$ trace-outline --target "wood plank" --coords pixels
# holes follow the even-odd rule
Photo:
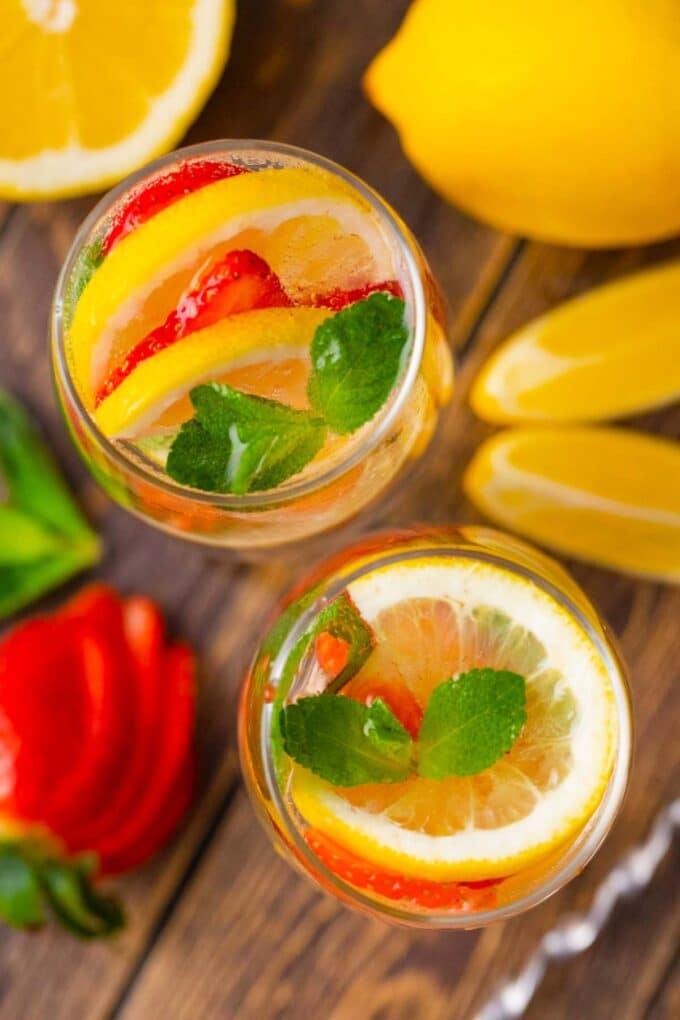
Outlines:
[[[241,799],[236,800],[119,1012],[116,1020],[143,1020],[154,1008],[171,1020],[193,1017],[285,1018],[291,1020],[320,1013],[334,1020],[363,1017],[387,1020],[417,1016],[421,1020],[472,1017],[499,980],[519,967],[541,934],[563,913],[586,908],[596,886],[626,848],[643,837],[657,809],[676,792],[680,766],[677,736],[680,589],[640,582],[580,564],[568,564],[620,637],[631,672],[639,745],[627,801],[605,846],[583,875],[555,897],[523,917],[476,934],[428,935],[384,927],[339,907],[290,871],[266,847],[265,838]],[[459,471],[488,428],[475,420],[465,405],[465,394],[481,361],[508,331],[568,296],[641,265],[679,254],[680,243],[635,252],[585,254],[530,244],[518,260],[478,332],[475,348],[460,374],[458,395],[434,454],[418,480],[388,516],[396,522],[412,516],[439,521],[479,519],[461,496]],[[667,862],[647,894],[619,910],[611,928],[587,955],[551,972],[527,1015],[530,1020],[605,1019],[616,1002],[617,1020],[643,1018],[670,963],[678,935],[678,872]],[[640,418],[639,424],[669,435],[680,435],[680,407]]]
[[[234,710],[237,688],[268,610],[291,576],[291,566],[273,561],[252,571],[226,555],[207,553],[151,530],[109,503],[82,467],[69,440],[54,401],[47,350],[49,306],[58,270],[78,225],[94,200],[78,200],[17,208],[0,239],[0,306],[4,310],[0,382],[17,391],[36,413],[90,517],[105,536],[105,557],[97,573],[126,591],[142,589],[164,605],[172,629],[193,641],[201,653],[202,677],[198,722],[202,770],[200,797],[188,828],[161,859],[118,885],[130,907],[130,926],[116,945],[84,947],[53,931],[32,937],[0,929],[0,1019],[62,1020],[105,1015],[119,996],[187,873],[200,855],[204,839],[236,779]],[[323,4],[280,3],[275,0],[240,0],[233,58],[211,101],[188,137],[188,143],[221,136],[261,136],[300,144],[334,157],[360,173],[396,204],[428,249],[459,317],[455,334],[463,342],[510,259],[516,244],[438,202],[401,156],[395,136],[362,96],[359,79],[373,52],[392,34],[409,0],[378,4],[368,0],[353,5],[352,14],[362,31],[348,35],[344,0],[324,0]],[[44,601],[45,607],[58,604],[63,592]]]

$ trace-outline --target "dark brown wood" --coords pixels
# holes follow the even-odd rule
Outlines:
[[[481,934],[430,936],[384,926],[352,914],[304,883],[270,850],[239,785],[234,729],[236,692],[266,614],[295,571],[285,560],[250,566],[194,548],[153,531],[109,503],[79,464],[54,403],[47,350],[47,320],[55,277],[79,221],[93,202],[83,200],[0,210],[0,307],[3,313],[0,381],[19,392],[36,412],[88,512],[105,537],[106,553],[98,573],[127,591],[143,589],[166,607],[172,629],[192,640],[200,651],[202,679],[198,722],[202,770],[200,795],[188,826],[160,859],[119,884],[130,908],[130,927],[116,944],[83,946],[52,930],[33,937],[0,930],[0,1020],[145,1020],[157,1014],[172,1020],[298,1020],[311,1015],[335,1020],[468,1019],[498,978],[519,964],[540,934],[563,910],[584,908],[597,882],[629,843],[642,837],[655,811],[677,786],[678,671],[680,592],[580,565],[570,565],[617,631],[631,666],[638,722],[638,753],[629,798],[609,841],[582,877],[548,903],[523,918]],[[432,195],[401,154],[395,135],[360,92],[360,73],[398,24],[408,0],[311,1],[241,0],[232,58],[218,89],[186,140],[247,136],[271,137],[321,151],[361,174],[395,205],[422,241],[454,310],[453,341],[463,351],[456,398],[427,463],[389,508],[384,519],[476,520],[460,491],[461,469],[488,428],[474,419],[464,403],[470,380],[485,356],[508,331],[564,298],[644,263],[680,254],[680,244],[629,252],[588,254],[517,242],[470,220]],[[665,864],[644,898],[621,908],[602,941],[580,960],[551,972],[528,1017],[660,1020],[678,1012],[672,957],[679,927],[676,857]],[[679,409],[649,416],[639,424],[667,435],[680,435]]]

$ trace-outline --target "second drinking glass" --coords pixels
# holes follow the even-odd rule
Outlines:
[[[295,541],[340,524],[373,502],[428,445],[440,407],[451,398],[452,366],[441,301],[420,249],[407,228],[372,190],[343,168],[310,153],[273,143],[239,141],[196,146],[160,159],[113,190],[95,209],[78,234],[59,280],[53,311],[53,353],[58,390],[73,436],[91,471],[114,499],[155,525],[200,542],[249,549]]]

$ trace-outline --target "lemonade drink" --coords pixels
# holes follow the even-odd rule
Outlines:
[[[216,143],[167,156],[112,192],[84,224],[62,273],[54,308],[54,354],[58,389],[76,440],[93,471],[115,498],[160,525],[199,540],[234,546],[274,545],[326,529],[356,513],[383,491],[408,462],[423,452],[435,426],[438,409],[450,398],[452,369],[441,303],[420,250],[407,229],[369,187],[330,162],[289,147],[257,143]]]
[[[584,866],[605,835],[621,803],[630,761],[630,714],[623,668],[604,626],[580,589],[557,564],[519,542],[483,528],[403,532],[371,539],[328,564],[295,593],[267,633],[244,688],[240,724],[242,761],[253,799],[273,835],[291,859],[323,887],[350,904],[396,920],[425,925],[474,926],[526,909],[557,889]]]

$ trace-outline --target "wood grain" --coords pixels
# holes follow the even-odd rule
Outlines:
[[[239,682],[270,607],[293,573],[290,563],[274,559],[255,568],[190,547],[151,530],[109,503],[80,466],[54,404],[47,352],[47,325],[53,282],[75,231],[92,200],[0,210],[0,307],[3,313],[0,381],[18,391],[36,412],[90,516],[104,535],[107,549],[98,573],[125,590],[143,589],[165,606],[172,629],[193,641],[201,652],[202,672],[199,719],[202,772],[200,799],[183,834],[160,859],[119,885],[130,907],[130,926],[117,944],[82,946],[51,930],[35,937],[0,930],[0,1020],[145,1020],[159,1013],[169,1020],[300,1020],[311,1015],[335,1020],[468,1019],[498,978],[514,967],[562,910],[585,907],[595,885],[629,841],[640,839],[657,808],[677,787],[678,668],[680,592],[573,564],[577,577],[619,633],[631,667],[638,722],[638,751],[629,798],[609,841],[585,874],[557,897],[523,918],[476,935],[425,936],[367,921],[321,896],[275,856],[258,827],[240,786],[234,748],[234,709]],[[465,406],[465,390],[482,359],[510,330],[564,298],[640,265],[680,253],[680,244],[626,252],[589,254],[518,242],[471,221],[433,195],[403,158],[394,132],[368,105],[359,86],[362,70],[399,23],[408,0],[311,0],[240,0],[233,55],[223,79],[186,141],[233,136],[273,138],[321,151],[361,174],[394,204],[422,242],[454,310],[453,341],[462,353],[457,394],[429,459],[384,514],[387,521],[477,519],[460,492],[460,471],[487,429]],[[621,908],[603,940],[584,958],[550,974],[529,1016],[532,1020],[610,1017],[657,1020],[677,1014],[677,965],[672,962],[678,932],[677,857],[667,862],[646,897]],[[637,424],[670,435],[680,436],[680,413],[677,409],[648,416]]]

